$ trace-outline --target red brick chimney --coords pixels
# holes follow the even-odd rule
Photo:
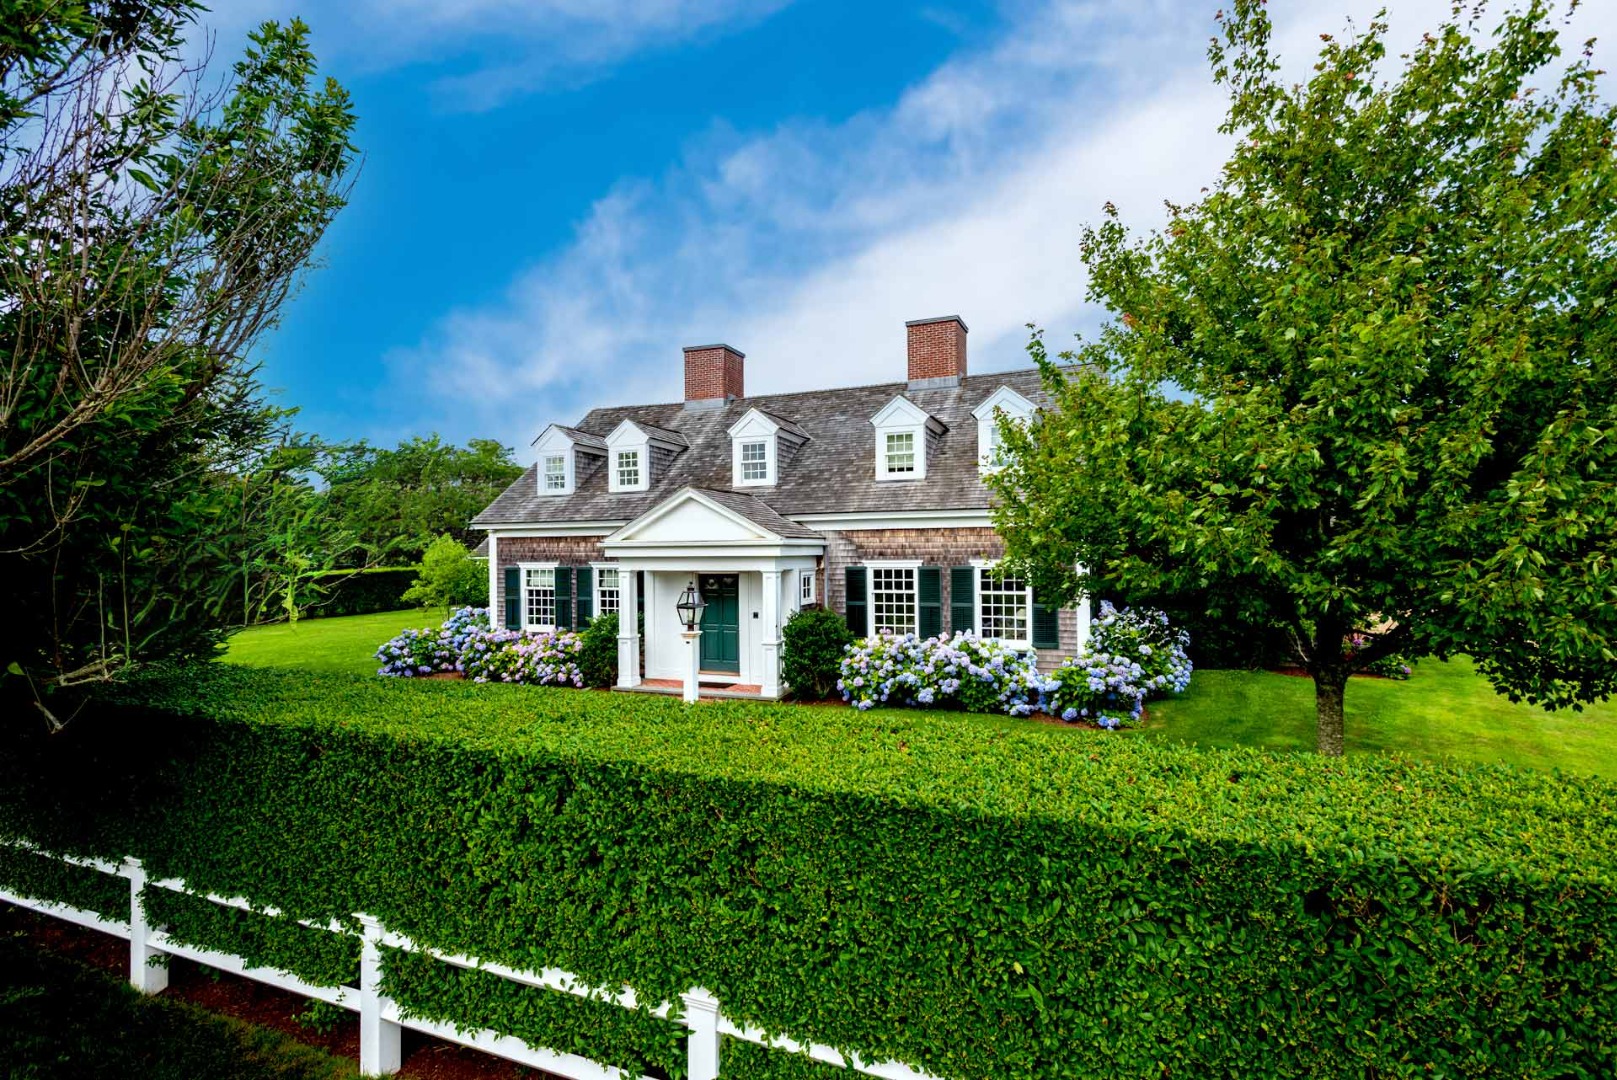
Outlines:
[[[906,323],[908,339],[908,379],[911,384],[940,385],[958,384],[967,374],[967,352],[966,341],[968,329],[958,315],[952,315],[910,321]]]
[[[685,401],[687,405],[721,405],[726,401],[744,397],[744,354],[726,344],[684,347],[685,381]]]

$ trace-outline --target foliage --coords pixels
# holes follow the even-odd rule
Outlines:
[[[1406,680],[1413,674],[1413,661],[1400,654],[1384,654],[1362,667],[1365,673],[1396,680]],[[1346,649],[1350,656],[1369,647],[1371,643],[1370,636],[1362,633],[1349,634]]]
[[[483,662],[470,655],[487,653],[492,647],[488,609],[467,607],[454,612],[437,628],[406,628],[376,650],[375,657],[384,663],[377,673],[385,676],[410,677],[441,673],[466,672],[468,663],[478,666]]]
[[[582,664],[585,636],[575,632],[546,633],[490,628],[488,609],[467,607],[454,612],[438,629],[407,629],[378,648],[376,657],[384,662],[377,674],[398,677],[415,677],[456,671],[472,681],[582,687],[586,685]]]
[[[558,967],[655,1004],[699,984],[712,990],[735,1020],[950,1077],[1135,1076],[1609,1076],[1617,1069],[1617,849],[1590,839],[1612,834],[1617,788],[1598,780],[1494,767],[1435,766],[1370,755],[1341,760],[1180,747],[968,716],[729,702],[692,707],[660,697],[231,669],[218,666],[134,681],[60,735],[15,728],[0,735],[0,834],[27,836],[54,850],[143,858],[151,872],[320,921],[366,911],[425,945],[526,969]],[[534,1016],[523,1035],[548,1045],[578,1045],[597,1022],[585,1009]],[[445,1012],[488,1008],[517,1023],[520,1006],[467,988],[440,1006]],[[157,746],[131,718],[155,711],[176,738]],[[636,1060],[659,1061],[652,1031]]]
[[[347,1080],[353,1076],[353,1063],[304,1045],[279,1032],[218,1015],[169,995],[142,996],[123,980],[70,959],[44,951],[23,932],[24,920],[0,913],[0,968],[6,975],[0,986],[0,1063],[10,1062],[6,1075],[21,1080],[126,1080],[137,1077],[229,1077],[235,1080]],[[128,917],[126,887],[124,915]]]
[[[398,611],[409,606],[406,596],[418,575],[418,569],[411,567],[378,567],[362,570],[332,570],[315,575],[311,583],[320,590],[320,597],[303,615],[327,618]]]
[[[971,712],[1025,716],[1038,709],[1049,681],[1038,672],[1036,653],[1015,651],[999,641],[982,639],[968,632],[923,639],[914,634],[874,636],[849,646],[842,660],[837,688],[846,700],[862,711],[880,705],[958,708]]]
[[[594,618],[580,634],[581,641],[578,662],[585,686],[602,689],[610,688],[616,684],[618,675],[618,648],[619,616],[616,612]]]
[[[261,625],[237,632],[229,639],[223,662],[253,667],[282,667],[321,672],[373,676],[377,670],[377,642],[390,638],[402,629],[431,621],[434,614],[413,610],[302,620],[296,624],[285,623]]]
[[[512,449],[493,440],[471,439],[464,448],[443,442],[436,434],[402,441],[396,448],[373,447],[363,442],[351,447],[326,447],[317,468],[324,485],[324,513],[354,537],[358,549],[368,561],[422,559],[436,539],[446,534],[462,544],[472,544],[477,536],[469,528],[470,521],[523,473],[514,461]],[[486,595],[479,600],[463,599],[453,603],[487,602]]]
[[[810,606],[794,612],[783,627],[781,660],[782,676],[795,697],[818,701],[827,699],[835,693],[845,650],[856,641],[843,616],[824,607]]]
[[[1087,648],[1077,656],[1066,660],[1050,677],[1047,710],[1067,722],[1087,721],[1112,731],[1139,720],[1146,695],[1142,666],[1128,657]]]
[[[1215,77],[1231,94],[1224,130],[1236,143],[1218,185],[1194,205],[1172,208],[1167,229],[1136,242],[1113,209],[1082,241],[1092,297],[1118,317],[1062,371],[1034,338],[1057,407],[1025,431],[1006,428],[1008,466],[994,475],[1011,566],[1041,584],[1102,595],[1169,597],[1199,590],[1244,595],[1256,625],[1285,627],[1317,689],[1320,752],[1342,752],[1342,694],[1348,676],[1389,654],[1471,654],[1502,692],[1554,707],[1599,700],[1617,687],[1617,378],[1612,246],[1617,227],[1617,112],[1600,98],[1590,55],[1561,60],[1556,23],[1541,0],[1504,15],[1490,40],[1479,31],[1480,3],[1434,30],[1388,72],[1383,20],[1324,43],[1311,77],[1296,86],[1281,75],[1261,0],[1237,0],[1210,52]],[[1378,625],[1367,648],[1348,652],[1347,634]],[[1075,584],[1066,569],[1077,563],[1090,571]]]
[[[1136,606],[1120,609],[1103,600],[1092,621],[1088,648],[1093,651],[1128,658],[1139,670],[1139,684],[1146,699],[1184,691],[1188,687],[1193,668],[1187,654],[1190,643],[1189,632],[1172,628],[1167,613],[1160,610]]]
[[[465,545],[445,533],[430,544],[422,557],[418,578],[401,598],[405,603],[423,607],[443,607],[447,616],[452,608],[460,606],[488,606],[488,571],[486,563],[471,558]]]
[[[8,359],[0,374],[0,572],[10,602],[0,640],[0,667],[27,676],[4,689],[32,695],[54,724],[73,707],[50,699],[53,690],[111,678],[123,667],[149,658],[207,656],[220,640],[219,624],[253,507],[266,497],[264,485],[246,479],[281,436],[285,415],[263,405],[248,351],[270,325],[346,195],[353,117],[343,88],[318,76],[304,23],[265,24],[257,30],[229,85],[213,97],[200,94],[201,75],[179,59],[196,4],[173,2],[10,5],[0,62],[0,339]]]

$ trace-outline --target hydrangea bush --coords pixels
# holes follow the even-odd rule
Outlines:
[[[437,629],[407,629],[377,649],[377,658],[383,662],[378,674],[397,677],[419,677],[438,673],[457,672],[476,682],[502,682],[583,687],[584,679],[579,663],[583,636],[570,632],[552,634],[492,628],[487,608],[459,608]]]
[[[1093,624],[1090,642],[1053,674],[1040,673],[1034,652],[1017,652],[1001,642],[963,633],[923,639],[914,634],[873,636],[846,648],[837,685],[845,700],[863,710],[879,705],[961,709],[972,712],[1025,716],[1043,710],[1070,722],[1085,720],[1110,730],[1138,720],[1148,698],[1180,692],[1188,686],[1192,669],[1187,653],[1189,634],[1172,628],[1165,613],[1152,609],[1118,609],[1104,602]]]
[[[982,639],[965,632],[923,639],[912,633],[900,636],[885,634],[854,643],[846,648],[837,685],[844,699],[863,711],[879,704],[942,708],[957,707],[970,711],[1027,715],[1037,708],[1047,685],[1032,653],[1019,653],[996,641]]]
[[[1393,653],[1373,661],[1363,669],[1365,673],[1393,680],[1402,681],[1410,679],[1413,672],[1413,661],[1401,654]],[[1349,660],[1353,659],[1355,655],[1369,646],[1370,640],[1368,635],[1358,632],[1349,635],[1346,643]]]

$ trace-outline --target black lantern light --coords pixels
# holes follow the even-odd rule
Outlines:
[[[676,605],[679,615],[687,631],[695,631],[706,605],[705,601],[697,590],[693,580],[680,597]]]

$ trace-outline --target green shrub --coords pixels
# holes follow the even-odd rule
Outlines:
[[[618,652],[619,616],[614,612],[594,619],[581,633],[582,642],[577,662],[587,687],[610,688],[616,684],[618,673]]]
[[[781,659],[782,677],[796,697],[818,701],[836,696],[839,671],[845,649],[856,640],[843,617],[825,607],[807,607],[794,612],[784,627]]]
[[[705,985],[735,1021],[915,1066],[940,1077],[1606,1077],[1617,1068],[1617,785],[1593,779],[1362,756],[1339,759],[1202,750],[1037,724],[1016,729],[964,715],[732,702],[690,707],[663,697],[217,668],[135,681],[52,737],[27,724],[0,725],[0,834],[25,835],[57,850],[144,858],[152,872],[319,920],[363,910],[426,945],[523,968],[563,967],[596,986],[631,986],[650,1003]],[[588,1009],[532,1010],[516,1000],[483,1003],[472,979],[439,1009],[495,1008],[522,1019],[524,1039],[573,1047],[598,1023]],[[625,1018],[608,1055],[628,1067],[666,1061],[666,1031]]]
[[[445,533],[433,541],[426,549],[416,578],[402,598],[406,603],[424,607],[442,607],[447,617],[452,608],[464,606],[487,607],[489,589],[488,568],[485,561],[472,559],[463,544]]]
[[[312,576],[305,591],[313,600],[300,611],[300,617],[328,617],[367,614],[398,610],[410,606],[404,597],[419,573],[416,567],[389,567],[364,570],[341,570],[318,573]]]

